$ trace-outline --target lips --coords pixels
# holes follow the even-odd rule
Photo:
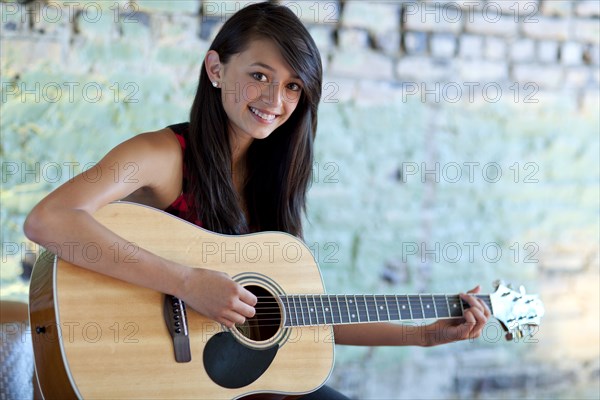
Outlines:
[[[259,110],[253,107],[249,106],[250,111],[257,116],[266,122],[270,122],[274,120],[278,115]]]

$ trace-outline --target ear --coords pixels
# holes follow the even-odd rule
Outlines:
[[[223,65],[221,64],[219,54],[213,50],[209,50],[205,57],[204,64],[209,78],[211,82],[216,82],[220,84],[221,78],[222,80]]]

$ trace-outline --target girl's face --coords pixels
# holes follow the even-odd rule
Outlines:
[[[207,70],[212,81],[218,81],[221,95],[224,108],[229,120],[229,133],[234,141],[246,141],[265,138],[288,119],[295,109],[299,101],[302,89],[302,82],[283,58],[278,48],[272,41],[265,39],[258,39],[250,42],[246,50],[231,57],[227,64],[215,63],[214,58],[218,59],[218,55],[215,51],[207,55]]]

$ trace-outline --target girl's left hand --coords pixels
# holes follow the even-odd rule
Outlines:
[[[439,320],[432,324],[423,327],[423,346],[431,346],[463,340],[478,338],[491,314],[490,310],[484,302],[471,294],[478,294],[481,288],[478,286],[466,293],[468,294],[461,293],[459,296],[471,306],[465,310],[462,319],[449,319]]]

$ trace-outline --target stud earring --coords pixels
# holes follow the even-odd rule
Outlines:
[[[217,81],[213,81],[212,83],[213,87],[217,88],[218,86],[218,82]]]

